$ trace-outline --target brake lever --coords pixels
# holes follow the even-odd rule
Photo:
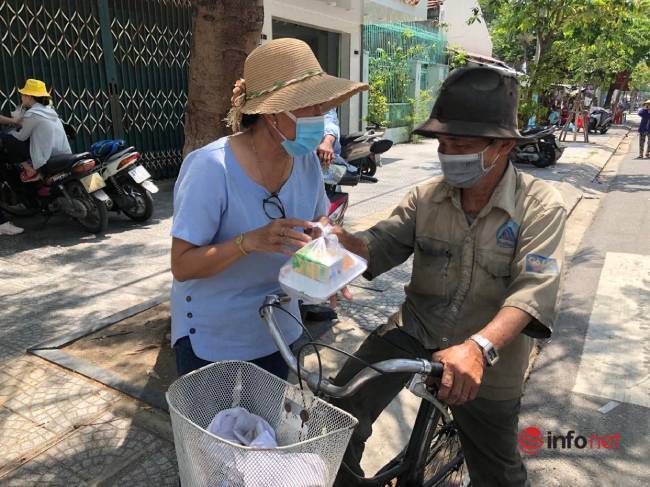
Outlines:
[[[446,422],[453,421],[449,413],[446,405],[441,402],[432,394],[428,390],[426,382],[428,378],[428,374],[414,374],[407,387],[407,389],[415,395],[430,402],[441,414]]]

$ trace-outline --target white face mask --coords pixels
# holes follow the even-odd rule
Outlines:
[[[485,167],[484,154],[492,144],[489,144],[483,151],[476,153],[451,155],[438,152],[439,157],[444,178],[451,186],[461,188],[468,188],[474,185],[492,169],[500,153],[497,154],[488,167]]]

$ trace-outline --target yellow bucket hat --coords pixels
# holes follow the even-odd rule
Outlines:
[[[23,88],[18,90],[19,93],[25,95],[35,97],[49,97],[50,95],[47,90],[44,82],[39,80],[33,79],[27,79]]]

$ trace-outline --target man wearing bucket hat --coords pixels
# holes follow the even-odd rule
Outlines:
[[[319,161],[315,151],[324,134],[323,113],[365,89],[368,85],[326,75],[306,43],[295,39],[277,39],[256,48],[245,60],[244,78],[235,84],[228,121],[237,133],[214,142],[189,154],[183,163],[174,191],[174,216],[172,230],[171,266],[174,279],[171,298],[172,318],[172,342],[176,356],[178,373],[183,374],[217,360],[250,360],[281,377],[286,377],[288,369],[262,323],[258,310],[266,295],[280,292],[277,275],[288,256],[311,239],[299,229],[310,228],[311,222],[326,214],[328,207]],[[278,313],[280,328],[290,344],[301,335],[301,328],[288,313]],[[285,310],[300,317],[297,301]]]
[[[442,361],[444,369],[438,397],[449,404],[460,429],[460,437],[472,484],[478,487],[530,485],[517,445],[517,425],[525,373],[534,338],[547,338],[551,334],[563,260],[563,238],[566,214],[560,195],[549,184],[518,171],[508,160],[508,154],[521,136],[517,128],[518,81],[510,74],[487,67],[472,67],[454,70],[444,82],[429,120],[414,131],[418,134],[439,139],[438,153],[444,175],[413,189],[388,219],[355,236],[337,228],[341,243],[350,250],[369,259],[367,278],[374,278],[414,256],[412,276],[406,291],[406,300],[389,322],[371,334],[355,354],[367,363],[408,355]],[[390,375],[367,386],[354,397],[337,402],[360,420],[345,457],[348,466],[360,473],[359,461],[375,420],[410,378]],[[345,384],[363,365],[350,359],[335,380]],[[354,485],[349,479],[339,478],[340,485]]]
[[[650,129],[650,98],[643,103],[643,107],[639,110],[638,114],[641,119],[638,131],[639,131],[639,154],[638,159],[642,159],[644,156],[644,145],[645,147],[645,157],[650,159],[650,135],[649,137]],[[645,144],[647,139],[647,145]]]
[[[20,126],[20,130],[14,130],[6,134],[0,134],[0,150],[7,161],[22,165],[24,171],[21,177],[24,182],[30,182],[38,178],[37,170],[48,162],[50,157],[71,152],[70,146],[62,123],[51,104],[51,99],[44,82],[36,79],[28,79],[24,87],[17,90],[21,95],[22,106],[25,111],[20,117],[12,118],[4,117],[0,118],[0,124],[11,124]]]

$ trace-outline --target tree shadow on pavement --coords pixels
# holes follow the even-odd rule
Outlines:
[[[57,214],[53,216],[47,222],[44,216],[40,215],[28,218],[18,218],[10,217],[12,221],[26,230],[23,234],[9,238],[3,236],[3,244],[0,248],[0,258],[35,249],[47,247],[58,247],[69,248],[77,246],[81,243],[94,244],[107,241],[130,231],[144,231],[153,228],[170,219],[173,213],[171,188],[163,187],[160,192],[154,195],[154,213],[151,219],[146,222],[136,222],[131,220],[122,213],[109,212],[108,230],[103,235],[93,235],[88,233],[76,222],[65,215]]]

